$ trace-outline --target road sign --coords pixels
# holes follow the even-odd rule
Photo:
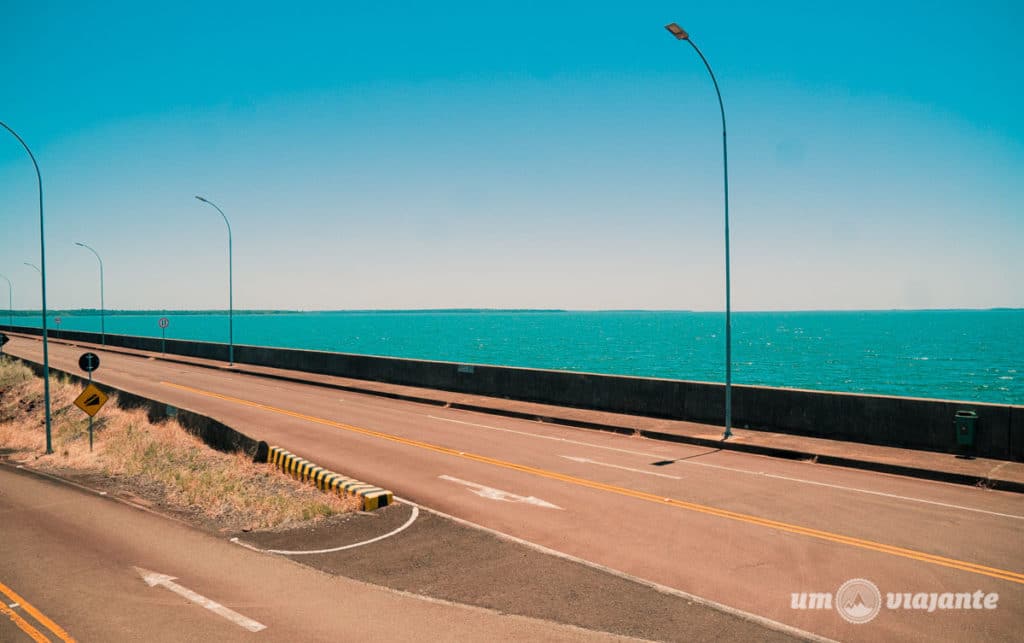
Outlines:
[[[0,346],[4,345],[9,342],[9,338],[6,334],[0,333]]]
[[[100,363],[99,357],[93,353],[84,353],[79,360],[79,366],[83,371],[91,373],[99,367]]]
[[[160,317],[158,324],[161,329],[165,329],[169,326],[169,322],[168,318],[164,317],[162,317],[161,319]]]
[[[93,384],[90,383],[84,391],[75,399],[74,404],[91,417],[92,417],[101,409],[108,399],[108,396]]]
[[[61,317],[57,316],[59,317],[55,317],[54,322],[55,320],[56,325],[60,325],[62,320]]]

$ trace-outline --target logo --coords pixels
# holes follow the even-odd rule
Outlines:
[[[854,624],[862,624],[873,620],[881,610],[882,604],[881,594],[876,585],[866,579],[851,579],[842,584],[837,591],[835,597],[835,608],[844,620]]]
[[[796,610],[830,610],[834,608],[845,621],[855,624],[862,624],[872,621],[879,614],[883,607],[889,610],[919,610],[929,613],[948,610],[994,610],[998,608],[999,595],[994,592],[986,592],[980,589],[973,592],[886,592],[884,606],[881,593],[876,585],[868,580],[859,578],[845,581],[834,594],[827,592],[796,592],[791,594],[790,608]]]

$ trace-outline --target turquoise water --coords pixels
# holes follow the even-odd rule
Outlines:
[[[373,312],[235,314],[235,342],[241,344],[301,348],[388,356],[720,382],[724,380],[723,313],[678,312],[441,311]],[[1019,404],[1024,404],[1024,310],[993,310],[985,311],[916,311],[733,313],[733,376],[736,383]],[[227,342],[227,314],[184,314],[168,312],[167,337]],[[159,336],[158,315],[117,314],[106,317],[108,333]],[[99,316],[62,314],[61,329],[99,331]]]

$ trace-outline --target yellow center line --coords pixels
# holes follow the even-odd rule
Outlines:
[[[0,602],[0,613],[4,614],[35,641],[38,643],[50,643],[50,640],[15,612]]]
[[[1024,585],[1024,574],[905,548],[755,516],[635,490],[479,455],[304,414],[259,403],[164,381],[162,384],[185,391],[368,436],[525,473],[572,484],[700,513],[818,539],[987,576]]]
[[[19,595],[11,588],[0,582],[0,592],[6,595],[40,623],[47,628],[65,643],[74,643],[75,640],[68,633]],[[50,641],[37,630],[22,619],[20,620],[30,628],[26,629],[16,620],[21,618],[15,613],[11,612],[8,616],[12,618],[19,627],[37,641]]]

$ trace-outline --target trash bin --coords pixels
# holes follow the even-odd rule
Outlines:
[[[973,446],[975,439],[975,429],[977,418],[977,413],[969,410],[958,410],[955,415],[954,422],[956,434],[957,446]]]

